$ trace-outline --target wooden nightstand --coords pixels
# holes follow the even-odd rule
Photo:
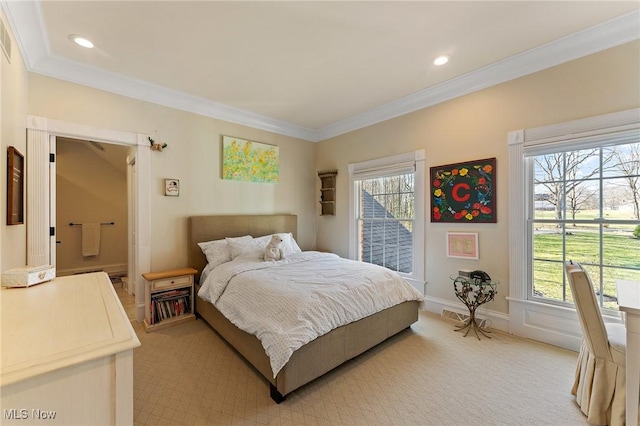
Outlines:
[[[149,332],[168,327],[187,321],[195,319],[194,308],[194,276],[198,271],[191,268],[184,268],[157,272],[150,272],[142,274],[146,281],[145,286],[145,317],[144,324],[145,330]]]

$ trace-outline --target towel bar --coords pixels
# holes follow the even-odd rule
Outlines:
[[[103,222],[99,224],[103,225],[115,225],[115,222],[111,221],[113,222]],[[80,226],[83,224],[77,223],[75,223],[71,222],[70,224],[69,222],[69,226]]]

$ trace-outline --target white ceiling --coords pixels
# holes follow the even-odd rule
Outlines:
[[[640,38],[640,2],[636,1],[525,1],[503,2],[469,1],[284,2],[152,1],[2,1],[2,6],[29,70],[116,93],[312,141],[318,141],[605,49]],[[69,34],[80,34],[92,40],[97,47],[87,51],[68,40]],[[439,54],[451,55],[450,63],[438,69],[431,62]]]

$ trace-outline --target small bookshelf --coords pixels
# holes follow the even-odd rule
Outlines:
[[[320,193],[321,215],[335,215],[336,191],[336,182],[337,170],[318,171],[318,177],[320,178],[321,184]]]
[[[192,268],[184,268],[180,269],[142,274],[146,281],[145,289],[145,317],[144,324],[145,330],[149,332],[181,323],[186,321],[195,319],[194,308],[194,275],[197,271]]]

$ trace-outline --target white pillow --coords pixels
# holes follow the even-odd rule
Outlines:
[[[231,261],[231,253],[226,240],[214,240],[212,241],[197,243],[205,255],[207,259],[208,264],[213,268],[227,262]]]
[[[239,257],[244,258],[263,258],[265,248],[270,241],[273,234],[255,238],[248,236],[237,238],[225,238],[230,250],[231,259],[235,259]],[[283,240],[283,250],[285,257],[291,254],[302,252],[301,251],[291,233],[280,233],[278,234]]]
[[[231,261],[233,258],[231,248],[226,240],[232,240],[240,242],[244,241],[245,242],[253,240],[251,236],[247,235],[242,237],[224,239],[198,243],[198,244],[205,255],[208,263],[213,268],[227,262]]]
[[[252,257],[260,257],[258,254],[259,251],[263,251],[266,246],[266,244],[261,248],[257,244],[252,236],[247,235],[242,237],[232,238],[227,237],[226,240],[228,246],[230,250],[231,259],[235,259],[240,256],[245,257],[250,254],[252,254],[251,258]]]
[[[293,233],[288,233],[289,239],[290,248],[292,253],[299,253],[303,250],[301,250],[292,234]]]
[[[282,238],[283,242],[283,250],[285,257],[291,254],[302,252],[295,240],[292,233],[277,233]],[[263,251],[271,239],[272,235],[263,236],[255,239],[257,241],[259,241]]]

